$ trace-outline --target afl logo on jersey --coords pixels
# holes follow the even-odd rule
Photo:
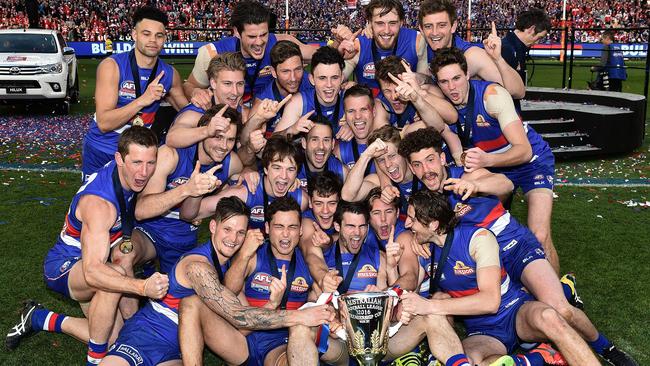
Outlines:
[[[184,184],[189,180],[189,178],[183,177],[177,177],[172,181],[167,184],[167,190],[175,188]]]
[[[290,290],[291,292],[302,293],[307,292],[309,288],[309,285],[304,277],[296,277],[291,284]]]
[[[474,269],[466,265],[461,261],[456,261],[456,262],[454,266],[454,274],[460,276],[467,276],[471,275],[475,273]]]
[[[362,74],[364,78],[370,79],[374,79],[375,77],[375,67],[374,62],[370,62],[366,64],[365,64],[363,68],[363,72]]]
[[[264,220],[264,206],[262,205],[255,205],[251,210],[251,220],[261,222],[265,221]]]
[[[458,202],[455,206],[454,208],[454,212],[455,212],[457,217],[462,217],[468,213],[473,209],[470,205]]]
[[[260,70],[258,74],[258,77],[266,77],[271,75],[271,66],[269,65],[267,65]]]
[[[60,272],[63,273],[64,273],[69,269],[71,262],[70,260],[66,260],[60,267]]]
[[[134,99],[136,98],[135,83],[131,80],[124,80],[121,85],[118,93],[119,97]]]
[[[369,264],[366,264],[362,266],[362,267],[357,273],[357,277],[360,278],[376,278],[377,276],[377,271],[373,266]]]
[[[262,292],[269,292],[269,288],[271,281],[272,276],[270,274],[263,272],[257,272],[254,276],[252,281],[251,282],[251,288]]]

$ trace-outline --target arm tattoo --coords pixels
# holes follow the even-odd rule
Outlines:
[[[226,320],[234,326],[238,328],[257,330],[282,328],[290,326],[288,316],[288,312],[283,310],[272,310],[247,306],[242,305],[236,295],[219,282],[218,276],[213,266],[204,262],[193,262],[188,264],[186,274],[193,286],[193,288],[202,301],[214,312]]]

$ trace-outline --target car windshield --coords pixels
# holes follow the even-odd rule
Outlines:
[[[12,33],[8,33],[6,34],[0,34],[0,53],[57,53],[57,47],[55,37],[50,34],[34,34]]]

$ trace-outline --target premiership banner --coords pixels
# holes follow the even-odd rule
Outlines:
[[[182,42],[166,42],[161,56],[173,57],[196,56],[199,48],[209,42]],[[68,42],[68,46],[74,48],[76,53],[77,57],[101,57],[106,54],[104,42]],[[599,58],[603,45],[599,43],[575,43],[574,48],[574,56],[577,58]],[[559,43],[549,44],[536,45],[530,50],[530,55],[534,57],[559,57],[560,53],[562,49]],[[623,57],[628,58],[645,58],[647,55],[647,44],[618,44],[623,52]],[[132,43],[128,42],[113,42],[113,53],[120,53],[130,51],[133,47]],[[569,46],[566,53],[572,54]],[[314,44],[324,45],[326,43],[323,42]]]

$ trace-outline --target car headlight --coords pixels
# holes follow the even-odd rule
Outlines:
[[[56,64],[51,64],[40,66],[40,69],[41,73],[51,74],[60,73],[63,71],[63,67],[62,63],[54,63]]]

